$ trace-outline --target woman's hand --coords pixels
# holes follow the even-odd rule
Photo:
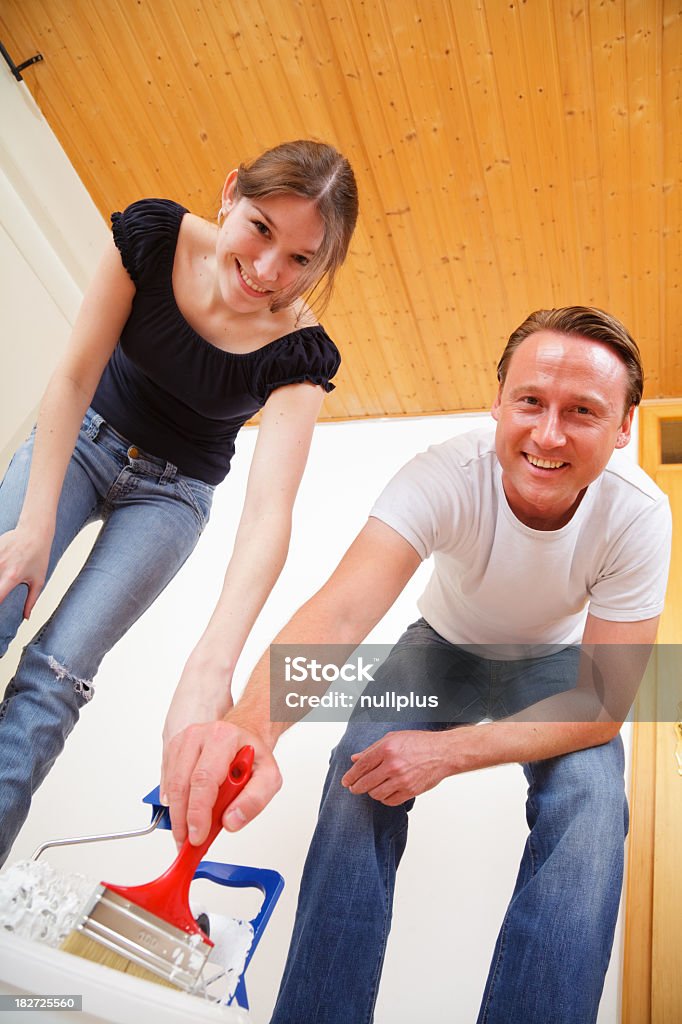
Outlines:
[[[21,525],[0,536],[0,604],[17,585],[24,584],[28,587],[28,594],[24,605],[23,616],[28,619],[45,583],[53,535],[53,531],[46,531],[42,534]]]
[[[223,817],[223,827],[231,831],[237,831],[254,818],[269,802],[281,786],[281,776],[269,745],[245,723],[241,723],[238,707],[225,720],[189,726],[171,740],[168,747],[165,774],[166,794],[175,840],[179,845],[188,837],[193,845],[199,845],[209,832],[212,811],[221,785],[236,754],[245,745],[253,746],[255,755],[251,778],[237,798],[230,804]]]

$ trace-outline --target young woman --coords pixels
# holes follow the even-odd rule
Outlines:
[[[163,743],[191,723],[219,718],[231,707],[231,675],[247,636],[283,566],[289,542],[292,507],[306,461],[314,423],[340,361],[338,351],[303,298],[321,284],[319,300],[328,300],[336,271],[344,259],[357,218],[357,190],[350,163],[332,147],[306,140],[280,145],[227,175],[217,227],[167,200],[145,199],[112,216],[113,236],[87,292],[66,353],[47,386],[33,435],[15,455],[0,488],[0,655],[4,654],[22,619],[29,617],[46,580],[73,537],[93,519],[103,524],[86,563],[51,618],[27,646],[0,708],[0,864],[4,860],[29,810],[31,795],[44,779],[93,691],[92,681],[105,654],[158,596],[192,551],[209,516],[213,489],[228,473],[237,431],[259,408],[263,413],[237,536],[218,603],[181,676],[167,716]]]

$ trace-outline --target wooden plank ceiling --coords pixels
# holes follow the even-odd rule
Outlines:
[[[325,404],[327,418],[434,413],[485,408],[494,394],[494,367],[508,333],[534,308],[579,303],[600,305],[621,317],[638,339],[645,355],[648,397],[682,395],[681,120],[682,13],[676,0],[1,0],[0,36],[17,63],[39,50],[46,60],[23,73],[26,82],[103,215],[145,194],[172,197],[202,215],[214,217],[221,183],[230,167],[285,139],[308,136],[331,141],[349,156],[358,174],[362,204],[360,224],[325,323],[345,355],[338,388]]]

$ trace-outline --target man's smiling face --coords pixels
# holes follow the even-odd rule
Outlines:
[[[596,479],[605,467],[614,449],[628,444],[634,407],[625,412],[627,388],[627,369],[619,355],[606,344],[583,337],[542,330],[527,337],[514,352],[492,408],[492,414],[497,422],[496,451],[502,468],[504,489],[511,509],[520,521],[538,530],[556,530],[570,520],[588,485]]]

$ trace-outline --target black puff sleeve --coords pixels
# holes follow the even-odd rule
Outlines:
[[[341,362],[340,353],[323,328],[319,326],[302,328],[271,344],[259,353],[261,358],[253,376],[253,392],[260,405],[264,405],[272,391],[285,385],[309,381],[323,387],[327,393],[335,389],[330,380],[337,372]]]
[[[187,209],[172,201],[159,199],[143,199],[130,205],[122,212],[112,213],[111,218],[114,241],[121,255],[122,263],[136,286],[149,274],[158,272],[165,260],[173,259],[180,223]]]

